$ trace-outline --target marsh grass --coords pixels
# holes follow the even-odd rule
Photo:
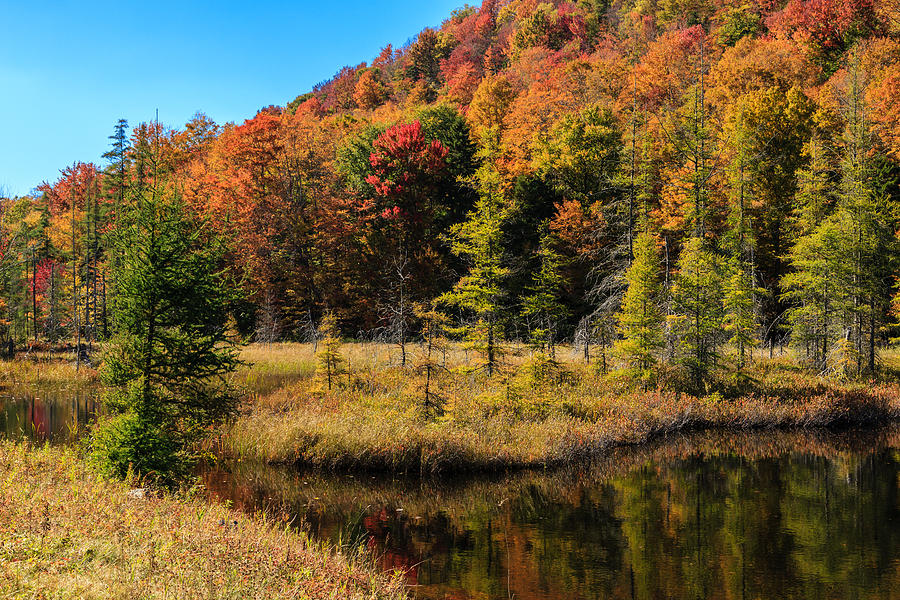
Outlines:
[[[707,429],[751,430],[760,429],[835,428],[888,422],[900,417],[900,386],[894,382],[849,382],[812,375],[798,366],[795,356],[778,352],[772,359],[757,357],[751,368],[738,375],[725,364],[705,394],[680,393],[680,372],[659,370],[653,381],[637,383],[619,370],[606,374],[578,359],[570,349],[561,350],[552,369],[534,362],[543,360],[521,348],[507,347],[502,372],[490,378],[484,373],[467,369],[468,357],[457,347],[447,354],[446,368],[432,384],[445,401],[442,417],[423,418],[422,377],[412,369],[399,366],[393,347],[358,343],[342,348],[352,367],[345,383],[328,392],[307,376],[257,398],[223,436],[223,447],[227,453],[250,459],[336,470],[376,470],[429,473],[463,471],[484,471],[555,466],[597,457],[617,446],[638,444],[674,432]],[[312,349],[299,346],[294,350],[312,357]]]
[[[149,494],[142,498],[129,495],[129,484],[100,479],[72,450],[46,447],[36,448],[6,442],[0,443],[0,598],[221,598],[398,599],[405,596],[399,579],[377,574],[359,559],[341,555],[309,539],[284,524],[259,514],[253,518],[194,497]]]
[[[77,370],[71,353],[56,351],[32,351],[18,354],[14,360],[0,361],[0,386],[8,393],[15,393],[37,389],[44,391],[77,391],[99,388],[98,371],[91,366],[82,365]]]

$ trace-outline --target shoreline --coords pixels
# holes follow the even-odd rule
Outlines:
[[[210,598],[258,597],[327,599],[337,597],[360,600],[399,600],[408,597],[399,578],[377,572],[361,558],[350,557],[316,542],[272,517],[246,515],[217,502],[187,495],[156,494],[130,484],[102,479],[72,449],[46,446],[41,447],[0,441],[0,595],[19,597],[29,595],[78,598],[143,597],[192,597],[198,593]]]
[[[617,448],[641,446],[672,435],[709,431],[738,432],[837,430],[889,425],[900,420],[900,395],[893,386],[860,390],[831,389],[805,400],[789,402],[751,397],[716,401],[673,394],[647,394],[642,401],[604,402],[598,419],[551,416],[541,421],[486,419],[481,430],[465,430],[466,425],[423,423],[393,412],[394,420],[380,418],[376,409],[369,417],[339,412],[323,416],[320,410],[305,408],[281,411],[255,408],[254,412],[239,419],[220,439],[220,448],[227,457],[289,466],[305,470],[342,473],[361,472],[430,475],[508,472],[526,470],[556,469],[590,462]],[[502,437],[495,432],[505,427],[509,431]]]

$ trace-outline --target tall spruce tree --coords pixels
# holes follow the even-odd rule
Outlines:
[[[144,188],[128,199],[115,235],[114,249],[118,254],[114,336],[107,352],[102,371],[103,382],[112,387],[105,399],[112,415],[101,422],[92,441],[100,464],[108,473],[122,477],[129,471],[164,482],[172,482],[189,468],[196,456],[196,443],[233,412],[237,400],[225,377],[238,366],[236,339],[229,334],[227,318],[239,297],[239,289],[229,271],[222,268],[225,246],[208,224],[189,214],[173,184],[157,177],[147,180]]]

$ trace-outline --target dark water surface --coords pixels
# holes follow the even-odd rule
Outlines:
[[[590,467],[561,473],[534,473],[441,481],[363,476],[324,476],[242,463],[204,476],[212,495],[249,511],[266,510],[309,530],[314,536],[347,546],[364,546],[375,552],[380,568],[408,570],[407,580],[418,597],[463,599],[712,598],[900,598],[900,429],[872,432],[727,435],[704,434],[673,439],[640,449],[623,450]]]
[[[40,392],[7,389],[0,391],[0,437],[17,440],[26,439],[39,442],[68,443],[76,439],[93,421],[99,409],[95,390],[75,390],[71,391],[51,390]]]
[[[264,510],[335,544],[372,550],[382,570],[404,569],[410,587],[419,598],[550,600],[608,598],[739,599],[762,598],[832,599],[900,598],[900,427],[873,431],[793,433],[699,434],[668,439],[645,447],[619,450],[593,465],[561,472],[424,480],[414,477],[330,476],[240,462],[203,473],[210,495],[249,512]],[[68,443],[94,418],[99,406],[90,391],[32,394],[7,392],[0,397],[0,436]]]

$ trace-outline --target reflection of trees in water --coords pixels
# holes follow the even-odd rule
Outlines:
[[[241,495],[245,509],[265,507],[278,514],[299,516],[315,536],[374,549],[383,568],[410,568],[409,580],[423,597],[552,598],[783,598],[900,597],[900,541],[898,485],[900,434],[900,429],[840,434],[813,433],[703,434],[638,448],[622,449],[589,466],[555,473],[525,473],[464,479],[426,480],[344,475],[326,476],[241,464],[216,487],[217,496]]]
[[[10,439],[25,439],[34,441],[71,442],[93,422],[99,408],[94,391],[32,393],[17,391],[5,397],[0,396],[0,435]]]

